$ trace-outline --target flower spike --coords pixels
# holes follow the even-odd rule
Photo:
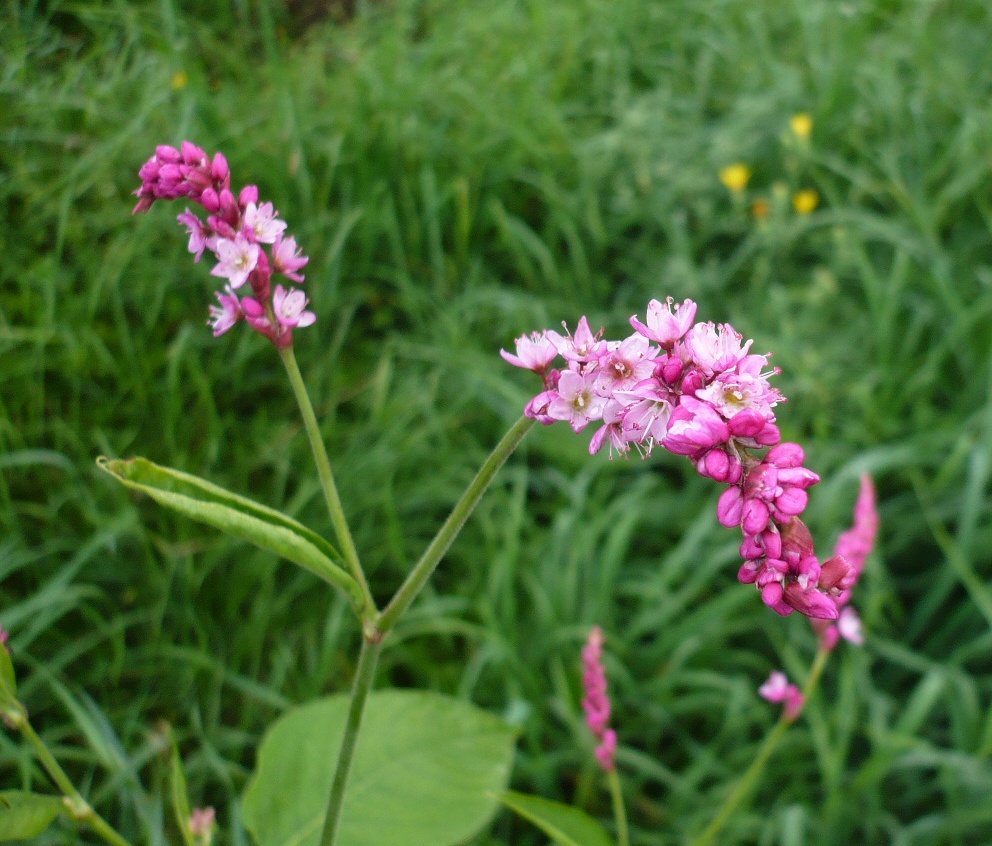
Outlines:
[[[304,310],[309,301],[304,292],[276,285],[274,293],[271,284],[272,273],[278,273],[299,284],[305,279],[298,271],[310,260],[301,254],[294,237],[284,235],[287,226],[271,202],[260,202],[257,186],[247,185],[236,194],[231,189],[231,175],[227,159],[219,151],[212,159],[199,147],[185,140],[179,149],[162,144],[139,171],[141,185],[135,193],[139,198],[133,213],[147,212],[156,201],[184,198],[202,207],[207,214],[206,223],[188,208],[177,217],[189,236],[188,248],[197,263],[205,251],[210,251],[217,261],[210,274],[228,280],[224,291],[216,293],[220,305],[210,305],[208,323],[216,338],[242,320],[283,350],[292,344],[293,330],[311,325],[316,321],[315,312]],[[249,284],[253,295],[240,300],[234,291]]]

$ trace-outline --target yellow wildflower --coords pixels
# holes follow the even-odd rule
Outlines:
[[[797,213],[803,215],[811,213],[819,204],[819,195],[814,189],[805,189],[795,193],[792,199],[793,207]]]
[[[759,221],[765,220],[768,216],[770,212],[770,204],[767,198],[761,197],[754,200],[751,207],[752,214],[755,219]]]
[[[178,90],[183,88],[187,85],[189,80],[188,75],[185,71],[180,70],[174,74],[171,80],[171,88],[174,90]]]
[[[799,139],[804,141],[810,138],[813,126],[813,121],[811,117],[808,113],[796,113],[790,120],[790,127],[795,136]]]
[[[751,169],[746,165],[742,163],[734,163],[719,170],[719,180],[733,193],[741,193],[746,187],[751,175]]]

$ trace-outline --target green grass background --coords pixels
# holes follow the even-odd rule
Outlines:
[[[330,531],[299,417],[274,350],[248,330],[213,339],[204,322],[216,280],[189,259],[174,203],[131,218],[136,172],[157,144],[190,140],[228,155],[236,185],[257,182],[311,257],[306,286],[320,321],[296,342],[362,555],[381,599],[389,596],[490,449],[538,386],[497,356],[518,334],[587,316],[617,337],[651,297],[696,298],[701,319],[731,322],[781,367],[783,435],[806,445],[809,465],[823,475],[807,513],[822,553],[848,524],[859,473],[870,470],[879,486],[883,532],[855,600],[866,622],[867,646],[838,648],[817,696],[774,757],[750,806],[734,816],[721,844],[986,844],[992,842],[992,534],[987,493],[992,445],[992,10],[984,0],[750,0],[513,0],[328,4],[4,0],[0,20],[0,623],[10,631],[23,694],[36,724],[99,811],[137,843],[172,843],[157,727],[166,719],[181,742],[194,803],[216,805],[224,843],[247,844],[237,805],[263,728],[290,705],[348,687],[359,634],[344,605],[304,572],[131,497],[94,468],[95,455],[141,456],[207,477]],[[677,844],[701,829],[778,714],[755,691],[775,666],[801,679],[816,645],[805,619],[781,620],[735,579],[737,536],[715,521],[716,488],[675,457],[607,461],[562,425],[533,432],[499,478],[383,656],[379,682],[461,695],[521,724],[513,786],[579,804],[608,821],[609,811],[580,721],[578,649],[590,625],[604,626],[620,754],[636,844]],[[0,733],[0,785],[49,790],[25,745]],[[535,830],[502,814],[476,844],[542,844]],[[746,197],[735,205],[716,173],[735,160],[755,169]],[[815,120],[808,150],[789,136],[788,119],[803,110]],[[812,187],[822,199],[813,215],[794,215],[788,196]],[[77,843],[89,836],[62,826],[36,842]],[[759,226],[748,207],[759,196],[772,200],[772,215]]]

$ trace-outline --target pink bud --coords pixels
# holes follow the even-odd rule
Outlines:
[[[253,185],[246,185],[241,191],[239,195],[239,203],[242,207],[246,207],[249,203],[258,204],[259,194],[257,186]]]
[[[717,513],[719,522],[729,528],[740,525],[743,511],[744,501],[741,489],[737,486],[733,486],[724,491],[718,502]]]
[[[182,159],[180,152],[175,148],[168,145],[160,145],[156,147],[155,157],[162,163],[178,164]]]
[[[198,166],[204,165],[208,160],[206,153],[200,148],[188,141],[183,141],[181,145],[181,151],[182,159],[187,165]]]
[[[759,499],[747,499],[744,503],[742,512],[741,527],[746,534],[754,535],[764,531],[767,527],[771,516],[768,506]]]
[[[783,599],[790,606],[806,616],[819,619],[836,620],[839,614],[835,602],[825,594],[814,588],[804,590],[800,584],[793,582],[785,588]]]
[[[766,425],[765,417],[755,409],[749,408],[745,408],[733,416],[728,423],[730,433],[736,437],[752,437],[759,433]]]
[[[822,566],[818,586],[822,590],[845,590],[853,586],[857,574],[842,555],[835,555],[826,561]]]
[[[200,196],[200,202],[209,214],[216,214],[220,209],[220,201],[217,192],[212,188],[205,188]]]
[[[805,457],[802,447],[797,444],[788,442],[779,444],[771,449],[765,456],[765,461],[779,468],[794,467],[802,466]]]
[[[659,359],[656,364],[655,374],[669,385],[673,385],[677,383],[683,372],[684,368],[684,363],[681,359],[674,355],[668,355]]]
[[[211,167],[211,176],[214,181],[221,184],[226,188],[230,186],[230,170],[226,158],[221,152],[217,152],[214,157]]]
[[[227,189],[222,189],[219,194],[220,208],[220,213],[224,220],[232,226],[237,226],[240,218],[241,212],[236,200],[231,191]]]
[[[787,518],[796,517],[804,511],[808,502],[808,495],[805,490],[788,486],[775,500],[775,508],[777,512]]]
[[[779,428],[774,424],[770,422],[766,422],[762,428],[753,438],[755,442],[762,446],[773,446],[779,443],[781,436]]]

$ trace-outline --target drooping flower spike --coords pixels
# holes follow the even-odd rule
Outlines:
[[[224,290],[216,294],[220,305],[210,305],[208,323],[217,337],[243,320],[281,349],[292,345],[293,329],[307,327],[316,321],[316,314],[304,309],[309,301],[302,291],[277,285],[273,293],[271,282],[272,273],[278,273],[299,284],[305,279],[298,271],[308,263],[308,258],[300,253],[294,237],[284,235],[287,226],[271,202],[260,203],[256,185],[244,186],[236,197],[231,189],[231,174],[225,157],[217,152],[211,160],[203,150],[186,140],[179,149],[162,145],[138,172],[143,183],[135,193],[139,198],[133,213],[148,211],[155,201],[185,198],[203,207],[207,215],[205,222],[188,208],[177,219],[187,229],[189,250],[197,262],[207,250],[218,260],[210,274],[228,280]],[[248,283],[253,295],[241,297],[235,291]]]
[[[855,576],[842,556],[836,556],[822,567],[814,552],[812,537],[800,517],[808,502],[807,491],[820,477],[804,466],[804,450],[796,443],[782,443],[773,409],[786,398],[768,382],[779,370],[769,366],[769,355],[750,353],[752,343],[727,324],[693,323],[698,305],[687,299],[679,305],[670,299],[649,302],[645,323],[635,315],[629,321],[636,332],[623,340],[607,340],[592,331],[585,316],[580,319],[574,333],[545,330],[517,338],[515,355],[502,351],[507,362],[540,374],[544,389],[527,404],[524,413],[545,425],[566,421],[576,433],[601,422],[589,445],[593,455],[608,444],[610,454],[627,455],[633,448],[646,457],[658,446],[689,459],[700,474],[727,486],[718,503],[719,522],[742,530],[740,582],[756,585],[765,604],[785,616],[796,610],[814,619],[836,620]],[[556,354],[564,360],[560,369],[555,367]]]

